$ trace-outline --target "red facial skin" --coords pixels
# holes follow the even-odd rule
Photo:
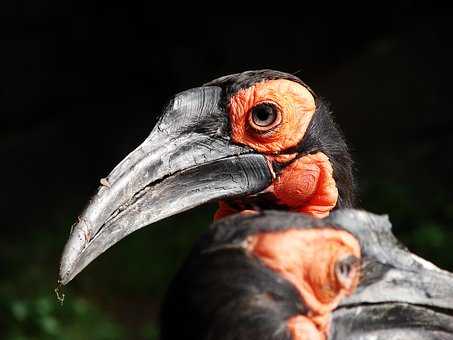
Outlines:
[[[297,154],[280,154],[281,151],[294,147],[301,141],[308,127],[310,121],[316,109],[315,100],[311,92],[301,84],[283,79],[260,82],[239,92],[231,98],[228,108],[232,131],[232,140],[236,143],[246,145],[265,155],[268,159],[270,164],[276,162],[284,164],[289,163],[266,191],[273,193],[278,204],[287,206],[288,210],[302,212],[320,218],[327,216],[337,203],[338,193],[334,179],[332,167],[327,156],[321,152],[304,156],[296,159]],[[267,127],[257,127],[251,118],[251,112],[254,107],[263,103],[272,104],[278,111],[277,119]],[[225,202],[221,202],[213,219],[218,219],[237,212]]]
[[[360,246],[358,242],[352,235],[345,231],[325,227],[327,228],[289,229],[279,232],[258,234],[249,237],[247,249],[252,255],[257,257],[268,267],[292,283],[298,290],[309,312],[305,315],[298,315],[288,320],[288,326],[293,334],[293,338],[298,340],[307,339],[326,339],[330,323],[330,314],[344,297],[351,294],[357,287],[360,276],[360,265],[359,260],[361,256]],[[358,260],[351,268],[347,275],[341,275],[338,270],[337,263],[349,257],[353,257]]]
[[[230,99],[229,107],[228,107],[232,131],[232,138],[234,142],[243,144],[251,147],[259,152],[266,154],[274,155],[283,150],[297,145],[304,135],[310,121],[315,111],[315,101],[313,96],[308,89],[301,85],[292,81],[281,79],[276,80],[270,80],[258,83],[246,89],[240,91]],[[271,125],[267,131],[261,130],[257,130],[250,121],[249,116],[251,109],[261,103],[269,103],[274,105],[278,110],[280,115],[279,123],[275,126]]]
[[[302,157],[289,164],[271,186],[279,202],[291,207],[291,210],[306,213],[319,218],[326,217],[336,204],[338,196],[338,191],[333,176],[333,170],[330,162],[325,154],[318,152],[318,153]]]

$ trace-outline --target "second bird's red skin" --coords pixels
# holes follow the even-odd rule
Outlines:
[[[326,227],[301,229],[289,227],[281,231],[257,234],[248,238],[248,250],[259,259],[268,267],[295,285],[309,311],[306,316],[297,315],[289,320],[288,326],[292,333],[294,340],[311,339],[325,339],[329,330],[330,320],[330,314],[344,297],[351,294],[357,286],[359,278],[359,265],[361,254],[359,243],[351,234],[345,231]],[[337,265],[343,261],[348,261],[354,259],[350,273],[344,277],[338,271]]]
[[[311,340],[326,340],[329,333],[331,314],[343,298],[353,293],[359,283],[361,262],[361,251],[359,243],[355,237],[345,230],[324,225],[321,220],[291,213],[268,211],[248,216],[239,214],[223,219],[213,225],[197,244],[171,284],[164,301],[161,318],[162,340],[179,339],[211,339],[224,340],[228,339]]]

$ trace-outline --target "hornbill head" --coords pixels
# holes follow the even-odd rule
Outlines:
[[[236,214],[221,220],[212,225],[195,246],[170,285],[161,310],[160,331],[162,340],[177,339],[236,339],[325,340],[329,334],[332,312],[345,297],[353,293],[358,285],[361,273],[361,248],[358,239],[345,229],[327,224],[322,220],[300,214],[267,210],[253,215]]]
[[[290,74],[268,70],[260,70],[225,76],[200,87],[177,94],[166,107],[148,138],[113,169],[107,178],[101,180],[101,186],[73,228],[62,257],[60,271],[60,283],[66,284],[101,253],[133,231],[167,217],[213,200],[221,201],[215,217],[219,218],[238,211],[260,208],[270,208],[304,212],[316,217],[324,217],[335,207],[351,207],[353,199],[353,187],[351,161],[345,142],[333,121],[328,107],[298,78]]]
[[[391,225],[387,217],[350,209],[341,209],[322,219],[292,212],[266,210],[252,215],[236,214],[215,222],[196,244],[169,286],[161,311],[161,339],[253,339],[298,340],[304,339],[331,340],[392,340],[453,339],[453,275],[414,255],[401,245],[391,232]]]

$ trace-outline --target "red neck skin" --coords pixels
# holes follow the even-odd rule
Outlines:
[[[327,156],[322,151],[314,154],[310,154],[296,159],[289,164],[284,169],[268,188],[264,192],[271,193],[275,198],[278,205],[287,207],[289,211],[301,212],[317,218],[323,218],[329,215],[330,211],[335,208],[338,198],[338,192],[334,178],[332,166]],[[238,212],[246,214],[253,213],[253,210],[238,210],[230,206],[224,201],[219,201],[219,208],[214,216],[214,220],[216,220]],[[268,157],[269,161],[285,161],[279,156]],[[296,157],[296,154],[289,155],[290,159]]]

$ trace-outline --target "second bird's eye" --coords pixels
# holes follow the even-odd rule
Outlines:
[[[266,103],[262,103],[252,108],[250,115],[250,123],[252,127],[258,130],[262,131],[266,131],[275,126],[279,123],[279,113],[276,107],[272,104]]]
[[[357,269],[360,263],[360,259],[352,255],[338,261],[335,266],[335,273],[339,281],[342,285],[347,287],[351,282],[349,281],[353,279],[353,274],[355,275]]]

